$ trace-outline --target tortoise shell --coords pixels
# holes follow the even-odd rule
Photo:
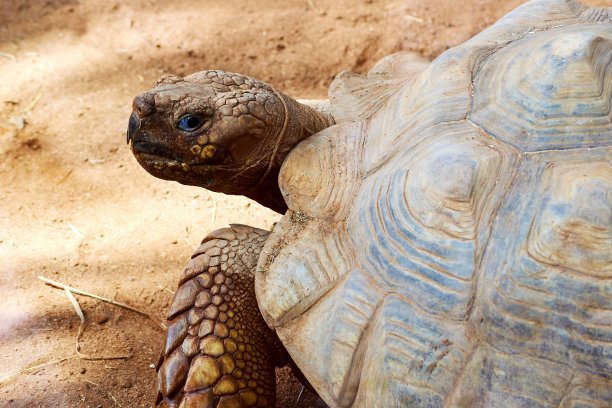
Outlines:
[[[447,51],[424,69],[400,69],[406,60],[394,56],[366,77],[343,74],[332,87],[331,99],[341,123],[310,137],[290,152],[278,178],[290,210],[273,231],[260,257],[256,282],[257,299],[268,324],[275,329],[297,365],[330,406],[390,407],[395,406],[453,407],[498,406],[610,406],[612,392],[612,8],[590,8],[571,0],[538,0],[527,3],[463,45]]]

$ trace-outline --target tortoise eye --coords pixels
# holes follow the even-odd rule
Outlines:
[[[191,131],[195,130],[201,126],[203,122],[199,116],[189,114],[182,117],[179,121],[177,125],[178,128],[185,131]]]

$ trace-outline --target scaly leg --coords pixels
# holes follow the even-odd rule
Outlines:
[[[266,325],[259,311],[254,290],[254,276],[258,258],[269,232],[241,225],[233,225],[229,228],[217,230],[208,235],[194,254],[181,279],[170,308],[166,342],[158,375],[158,403],[164,400],[170,407],[214,407],[223,408],[256,406],[260,407],[275,406],[275,366],[283,366],[289,361],[288,355],[274,332]]]

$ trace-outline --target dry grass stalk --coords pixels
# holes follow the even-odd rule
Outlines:
[[[63,362],[64,361],[74,358],[76,358],[76,356],[72,356],[68,357],[62,358],[55,360],[54,360],[23,369],[17,374],[22,374],[31,371],[50,365]]]
[[[110,393],[108,393],[113,400],[117,405],[117,406],[121,408],[122,406],[118,401],[113,395],[113,394],[109,392]]]
[[[55,184],[58,185],[62,183],[69,177],[73,170],[71,169],[69,169],[67,173]]]
[[[26,112],[29,112],[33,110],[41,98],[43,94],[42,92],[39,92],[30,105],[27,107]]]
[[[187,238],[184,238],[184,241],[195,250],[198,248],[190,242]]]
[[[42,276],[38,276],[39,279],[52,286],[63,289],[67,288],[73,293],[94,298],[114,305],[131,311],[148,318],[156,324],[156,326],[160,328],[165,331],[166,327],[163,323],[156,321],[152,316],[147,313],[123,303],[104,298],[100,296],[83,291],[49,279]]]
[[[209,194],[212,199],[213,203],[213,205],[212,218],[211,216],[212,223],[214,223],[216,219],[217,202],[214,194],[208,190],[206,190]]]
[[[16,57],[14,55],[4,52],[0,52],[0,57],[6,58],[12,61],[16,61]]]
[[[416,22],[421,24],[424,23],[424,20],[421,18],[407,14],[403,16],[408,20]]]
[[[76,299],[70,290],[66,287],[64,287],[65,294],[66,294],[75,309],[76,312],[80,319],[80,323],[78,331],[76,338],[75,350],[78,357],[84,360],[98,361],[103,360],[127,359],[132,357],[132,355],[118,356],[93,356],[86,354],[80,352],[80,339],[84,330],[84,327],[86,323],[84,315],[81,308]]]

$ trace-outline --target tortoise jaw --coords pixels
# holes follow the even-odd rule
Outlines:
[[[134,153],[138,162],[147,172],[156,177],[165,180],[178,182],[187,185],[192,185],[206,188],[213,183],[214,179],[212,166],[208,164],[198,163],[189,163],[152,154],[144,153]]]
[[[211,165],[203,163],[202,161],[187,159],[180,154],[161,144],[142,141],[133,141],[131,148],[134,155],[141,166],[151,174],[162,179],[176,181],[183,184],[196,185],[205,187],[213,180],[210,176]]]
[[[131,146],[131,150],[136,157],[141,156],[146,159],[160,161],[164,161],[187,162],[178,153],[162,144],[145,141],[138,141],[134,140]]]

